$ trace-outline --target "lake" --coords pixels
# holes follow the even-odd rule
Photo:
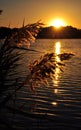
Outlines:
[[[3,117],[7,119],[10,125],[11,121],[13,125],[13,128],[15,128],[19,130],[28,130],[33,129],[31,130],[50,129],[52,130],[57,129],[73,130],[80,129],[81,127],[81,39],[37,39],[36,42],[31,45],[30,49],[34,49],[35,50],[39,52],[37,52],[31,51],[26,53],[22,62],[23,65],[21,66],[20,71],[21,73],[24,69],[25,70],[28,64],[34,61],[34,59],[39,59],[40,56],[43,55],[48,52],[53,52],[58,54],[60,53],[69,52],[74,54],[76,55],[69,60],[62,62],[66,65],[63,68],[63,73],[58,70],[56,70],[54,82],[49,82],[49,86],[40,85],[42,86],[40,87],[36,87],[35,90],[35,94],[32,93],[28,87],[23,88],[18,92],[16,96],[17,96],[15,106],[24,112],[20,114],[18,113],[9,113],[11,112],[7,110],[3,110],[7,113],[6,114],[5,116],[3,112]],[[28,72],[26,71],[28,70],[24,71],[24,74]]]

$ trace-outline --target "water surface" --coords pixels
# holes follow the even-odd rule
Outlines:
[[[56,70],[55,78],[53,82],[49,82],[49,86],[44,86],[43,84],[40,88],[36,87],[35,90],[36,94],[34,94],[26,87],[19,91],[17,95],[16,106],[22,110],[27,113],[31,113],[33,116],[33,117],[21,114],[22,115],[16,114],[14,115],[14,119],[12,118],[13,116],[13,114],[7,112],[6,114],[6,118],[10,119],[9,120],[13,119],[13,125],[14,127],[22,130],[29,129],[48,129],[46,128],[55,129],[66,129],[66,130],[70,129],[72,130],[81,128],[81,39],[46,39],[40,40],[42,39],[37,39],[35,43],[31,45],[31,49],[33,49],[39,51],[38,53],[36,52],[27,52],[24,57],[23,62],[24,68],[23,65],[20,69],[20,71],[23,71],[23,67],[25,70],[27,66],[25,66],[35,59],[37,59],[42,55],[43,55],[48,52],[54,52],[58,54],[60,53],[67,52],[71,52],[75,54],[75,56],[71,59],[67,61],[63,62],[64,63],[67,65],[63,68],[64,72],[60,72],[59,70]]]

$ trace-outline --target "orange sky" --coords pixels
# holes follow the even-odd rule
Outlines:
[[[1,16],[0,14],[0,26],[8,26],[10,25],[12,27],[20,27],[22,24],[24,18],[25,20],[25,24],[32,23],[36,22],[40,20],[48,25],[49,25],[52,20],[57,18],[62,19],[68,25],[70,25],[74,27],[81,28],[81,0],[0,0],[0,9],[3,9],[3,12]]]

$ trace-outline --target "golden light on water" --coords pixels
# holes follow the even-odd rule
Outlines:
[[[56,68],[55,73],[55,79],[54,83],[57,84],[58,79],[59,75],[59,68]]]
[[[57,104],[57,102],[52,102],[51,104],[54,106],[58,105]]]
[[[56,42],[55,47],[55,51],[56,55],[60,54],[61,43],[60,42]],[[56,61],[59,62],[60,60],[60,59],[57,55],[56,57]]]
[[[56,62],[60,62],[60,59],[57,55],[61,53],[60,50],[61,52],[60,48],[61,50],[61,43],[60,42],[56,42],[55,46],[54,47],[55,52],[56,56]],[[58,87],[59,79],[59,75],[60,71],[58,67],[55,69],[55,76],[54,74],[55,77],[53,81],[54,85],[54,87]],[[58,93],[58,89],[54,89],[54,93]]]
[[[60,71],[58,67],[57,68],[56,66],[54,77],[55,77],[53,81],[54,85],[54,93],[57,94],[58,93],[58,89],[59,79],[59,75]],[[61,43],[60,42],[56,42],[54,46],[54,51],[56,55],[56,60],[55,58],[56,62],[60,62],[60,57],[59,59],[58,54],[62,53],[61,52]],[[57,102],[55,101],[50,103],[54,106],[57,106]],[[58,66],[58,64],[56,65]]]
[[[54,89],[54,93],[58,93],[58,89]]]
[[[56,42],[55,47],[55,52],[56,54],[60,54],[60,50],[61,44],[60,42]]]

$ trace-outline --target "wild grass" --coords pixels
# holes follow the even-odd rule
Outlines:
[[[31,84],[31,88],[34,93],[34,87],[36,86],[40,86],[41,84],[45,84],[43,85],[48,86],[49,82],[48,80],[50,79],[51,81],[54,80],[55,80],[55,73],[57,68],[61,71],[63,71],[63,66],[65,66],[64,62],[63,64],[62,61],[70,59],[73,55],[74,57],[74,54],[70,53],[65,53],[56,55],[55,53],[47,53],[43,56],[39,58],[41,59],[37,60],[36,60],[30,64],[29,68],[30,70],[30,76],[29,81]],[[56,59],[56,57],[60,58],[60,59],[59,63]]]
[[[21,78],[18,72],[19,62],[22,58],[23,54],[20,49],[23,49],[24,46],[28,47],[29,45],[29,43],[33,42],[35,39],[35,37],[38,32],[42,26],[43,24],[38,22],[33,24],[32,24],[24,26],[23,26],[20,28],[12,28],[14,29],[9,28],[10,31],[9,32],[6,36],[5,34],[3,38],[2,36],[2,40],[5,41],[1,44],[0,51],[0,97],[5,96],[3,95],[7,95],[8,98],[9,96],[9,94],[15,92],[20,88],[24,86],[23,85],[25,80],[22,75]],[[30,49],[25,49],[28,51],[33,51]],[[1,32],[3,33],[5,32]],[[2,35],[4,34],[0,34]]]

